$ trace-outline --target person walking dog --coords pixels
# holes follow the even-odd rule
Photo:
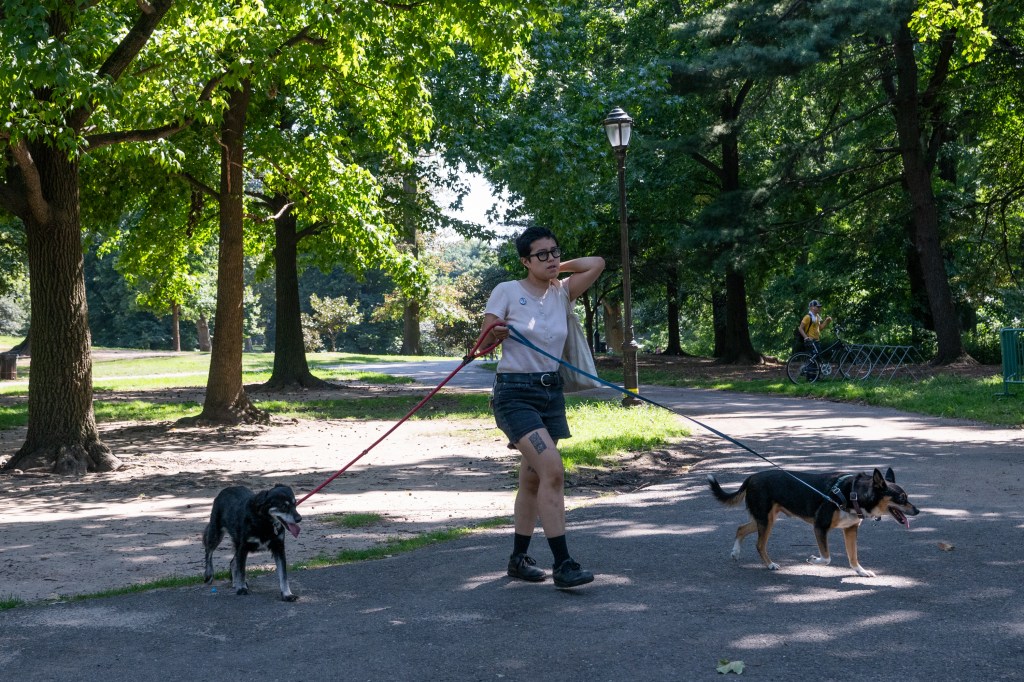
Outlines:
[[[557,441],[570,437],[558,362],[513,339],[503,345],[492,392],[495,423],[522,456],[518,489],[514,506],[515,534],[507,571],[512,578],[535,582],[546,580],[546,574],[527,553],[538,517],[554,558],[552,577],[557,588],[570,588],[592,582],[595,577],[569,555],[565,533],[564,468]],[[491,330],[483,342],[485,346],[509,338],[509,325],[536,346],[560,358],[567,334],[567,306],[585,292],[604,270],[605,260],[597,255],[564,261],[555,234],[543,227],[530,227],[515,239],[519,259],[526,271],[524,278],[496,285],[485,307],[483,330]],[[560,273],[570,273],[568,277],[559,280]]]

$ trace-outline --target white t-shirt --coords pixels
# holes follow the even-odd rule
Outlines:
[[[554,280],[540,299],[532,295],[516,280],[501,283],[493,290],[485,308],[485,314],[492,314],[503,320],[535,345],[556,357],[562,356],[567,334],[567,298],[561,291],[564,281]],[[502,354],[497,367],[497,373],[524,373],[553,372],[558,370],[560,363],[515,340],[512,334],[502,345]]]

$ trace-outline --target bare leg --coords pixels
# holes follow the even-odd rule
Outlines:
[[[514,511],[515,521],[515,532],[520,535],[532,536],[538,517],[538,504],[537,500],[540,478],[535,469],[522,457],[519,475],[519,485],[515,501]]]
[[[526,468],[526,474],[521,469],[520,478],[521,486],[516,498],[515,511],[515,525],[517,534],[532,534],[538,515],[546,537],[553,538],[565,534],[564,480],[564,465],[556,446],[546,429],[539,429],[524,436],[516,445],[524,457]]]

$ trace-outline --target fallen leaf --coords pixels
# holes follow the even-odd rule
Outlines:
[[[954,545],[951,543],[943,541],[938,542],[938,548],[943,551],[951,551],[954,549]]]
[[[721,674],[726,674],[731,672],[737,674],[742,674],[746,665],[741,661],[730,661],[726,659],[720,659],[718,667],[715,669]]]

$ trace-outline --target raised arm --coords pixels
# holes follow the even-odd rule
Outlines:
[[[569,299],[575,300],[592,286],[596,280],[605,269],[605,261],[600,255],[573,259],[560,264],[559,272],[568,272],[573,274],[567,280]]]

